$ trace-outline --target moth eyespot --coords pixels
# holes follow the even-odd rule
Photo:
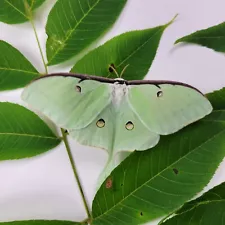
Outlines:
[[[163,96],[163,92],[162,91],[158,91],[157,93],[157,97],[162,97]]]
[[[81,87],[78,85],[76,85],[75,88],[76,92],[82,93],[81,92]]]
[[[103,119],[99,119],[96,123],[97,127],[102,128],[105,126],[105,121]]]
[[[125,128],[128,130],[133,130],[134,128],[134,124],[130,121],[126,123]]]

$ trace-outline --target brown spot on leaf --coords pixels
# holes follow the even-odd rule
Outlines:
[[[173,171],[176,175],[179,173],[178,169],[174,168]]]
[[[112,188],[112,184],[113,184],[112,178],[108,178],[106,181],[105,185],[107,189],[108,189]]]

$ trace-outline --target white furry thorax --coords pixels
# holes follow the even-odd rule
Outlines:
[[[121,104],[122,100],[126,98],[128,93],[128,87],[125,83],[121,84],[118,82],[114,82],[116,83],[111,84],[112,92],[111,91],[112,95],[112,102],[114,106],[119,106]],[[117,78],[117,80],[122,80],[124,79]]]

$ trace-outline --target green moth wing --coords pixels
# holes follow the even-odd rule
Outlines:
[[[156,85],[152,84],[134,85],[130,88],[128,96],[130,105],[133,110],[138,117],[142,122],[151,131],[161,135],[165,135],[173,133],[190,124],[202,118],[208,114],[212,111],[212,107],[210,103],[205,96],[196,89],[186,85],[170,83],[163,83],[163,85],[159,81]]]
[[[86,127],[81,129],[73,130],[69,130],[69,134],[76,140],[80,143],[84,145],[93,146],[105,149],[109,154],[108,161],[105,166],[98,180],[97,185],[98,189],[102,183],[116,166],[115,159],[117,155],[124,151],[128,151],[132,152],[134,149],[139,150],[145,150],[150,148],[154,146],[158,143],[160,136],[157,134],[152,132],[146,127],[144,125],[130,107],[128,102],[126,98],[124,98],[121,103],[119,109],[115,108],[113,104],[109,104],[96,118],[95,120]]]
[[[111,97],[109,88],[107,84],[102,83],[92,80],[88,80],[84,82],[80,82],[79,78],[72,77],[56,76],[49,76],[38,79],[27,86],[22,94],[22,99],[30,105],[35,109],[41,112],[48,117],[55,123],[59,126],[63,128],[70,129],[76,129],[85,127],[93,121],[96,117],[111,101]]]
[[[196,89],[185,84],[167,81],[126,81],[122,79],[111,79],[93,76],[77,74],[54,74],[39,78],[26,87],[21,98],[35,109],[38,110],[48,117],[59,126],[68,130],[70,135],[82,144],[102,148],[108,151],[109,158],[105,168],[99,179],[99,185],[108,176],[115,166],[115,158],[122,151],[145,150],[154,146],[158,143],[160,136],[176,132],[183,127],[204,117],[212,111],[212,107],[210,103],[203,94]]]
[[[70,135],[76,139],[80,143],[86,145],[98,147],[102,148],[107,150],[109,154],[113,157],[120,151],[133,151],[134,149],[141,150],[145,150],[150,148],[157,144],[159,140],[159,135],[150,131],[140,120],[136,114],[131,109],[126,98],[124,98],[120,104],[119,108],[114,107],[112,103],[107,106],[95,119],[95,120],[86,127],[81,129],[77,129],[69,130]]]
[[[72,136],[79,142],[83,144],[107,149],[110,154],[116,154],[116,151],[127,150],[145,150],[157,144],[159,140],[159,135],[164,135],[173,133],[187,125],[200,119],[208,114],[212,111],[212,106],[205,96],[196,89],[185,84],[167,81],[126,81],[122,79],[110,79],[87,75],[71,74],[53,74],[38,79],[26,87],[21,97],[35,109],[40,111],[48,117],[59,126],[68,130]]]

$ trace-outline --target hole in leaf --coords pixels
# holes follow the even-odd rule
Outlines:
[[[109,66],[109,71],[110,73],[114,72],[113,68],[115,69],[115,65],[112,63],[110,64],[110,66]],[[114,67],[112,68],[112,67]]]
[[[173,171],[176,175],[179,173],[178,169],[174,168]]]

